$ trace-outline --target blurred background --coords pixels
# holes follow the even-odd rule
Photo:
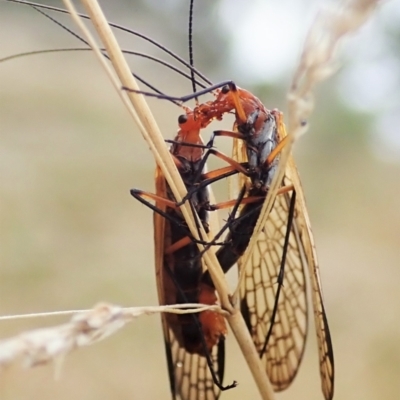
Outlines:
[[[89,308],[101,300],[126,306],[157,305],[154,271],[152,213],[128,194],[131,187],[154,191],[153,174],[155,164],[151,153],[91,52],[67,52],[25,57],[0,63],[0,200],[0,315]],[[400,206],[400,3],[384,1],[368,23],[339,50],[338,73],[318,88],[309,132],[295,145],[294,153],[303,183],[320,260],[325,302],[333,339],[336,368],[335,399],[398,399],[400,394],[400,294]],[[194,30],[195,65],[214,82],[230,79],[258,95],[268,107],[286,111],[285,97],[308,29],[322,1],[272,0],[203,1],[195,3]],[[7,370],[0,380],[0,399],[170,399],[159,316],[143,317],[107,340],[72,354],[63,363],[59,380],[54,379],[54,364],[25,371],[18,365]],[[145,33],[187,59],[188,0],[121,1],[102,2],[109,20]],[[74,37],[29,7],[0,2],[0,58],[27,51],[83,46]],[[303,364],[293,385],[276,399],[322,399],[314,329],[312,325]],[[187,80],[146,60],[130,57],[132,70],[169,95],[191,94],[191,85]],[[226,381],[239,380],[238,388],[223,394],[223,399],[260,398],[233,339],[228,337]],[[150,103],[165,137],[172,138],[177,130],[177,118],[182,110],[166,101],[152,99]],[[30,329],[58,324],[68,319],[60,318],[0,322],[0,339]],[[131,35],[118,33],[122,47],[166,58],[161,51]],[[67,15],[51,14],[75,30]],[[229,140],[221,140],[217,146],[229,153]],[[223,184],[216,195],[221,199],[225,193]]]

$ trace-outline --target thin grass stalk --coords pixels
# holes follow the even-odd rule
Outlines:
[[[14,337],[0,341],[0,372],[20,359],[27,368],[62,359],[75,349],[93,344],[108,337],[121,329],[127,324],[144,315],[150,315],[161,312],[179,314],[199,313],[207,310],[226,314],[219,306],[208,306],[200,304],[180,304],[149,307],[136,307],[124,308],[110,304],[102,303],[89,310],[75,311],[73,316],[69,322],[57,326],[26,331]],[[45,317],[59,315],[71,314],[72,310],[65,312],[57,312],[0,317],[1,320],[35,317]]]
[[[287,96],[288,104],[288,142],[281,154],[278,169],[272,182],[255,227],[253,235],[240,263],[240,276],[234,295],[237,296],[244,279],[246,269],[250,264],[250,258],[259,234],[264,227],[284,175],[287,163],[291,155],[291,150],[294,142],[308,130],[308,120],[314,108],[313,91],[317,83],[327,79],[338,69],[334,58],[338,46],[344,38],[362,26],[373,13],[380,0],[344,0],[340,3],[329,7],[326,6],[320,10],[310,28],[303,46],[299,62],[294,74],[290,90]],[[308,216],[304,221],[304,226],[310,226]],[[298,197],[298,201],[305,201]]]
[[[295,71],[290,89],[287,96],[288,102],[288,130],[297,138],[307,131],[308,126],[307,122],[314,108],[313,91],[316,84],[327,79],[337,71],[338,67],[335,57],[338,48],[342,41],[361,27],[373,14],[380,2],[379,0],[343,0],[337,4],[323,6],[315,18],[309,30],[303,47],[298,65]]]
[[[130,92],[125,94],[133,106],[144,128],[141,132],[147,142],[171,189],[177,201],[180,201],[186,193],[186,189],[167,148],[159,129],[143,96],[135,93]],[[96,2],[85,0],[82,2],[86,8],[102,41],[104,44],[120,82],[119,92],[122,92],[121,86],[129,87],[135,90],[140,90],[135,81],[113,34],[100,8]],[[221,301],[225,309],[232,311],[232,307],[228,297],[228,287],[223,273],[219,266],[218,262],[212,252],[206,252],[204,258],[212,276],[217,290],[221,297]],[[195,239],[200,238],[189,204],[184,204],[181,208],[182,213]],[[201,225],[199,234],[203,237],[208,237]],[[84,35],[89,34],[85,28]],[[79,22],[81,30],[83,24]],[[101,56],[97,50],[98,58]],[[200,246],[202,251],[204,246]]]
[[[274,398],[273,391],[259,358],[242,316],[237,308],[233,308],[230,302],[228,285],[213,251],[204,253],[204,258],[219,295],[223,308],[230,312],[227,320],[237,340],[252,373],[263,399],[270,400]],[[140,120],[145,128],[144,136],[156,158],[158,164],[162,170],[178,202],[186,193],[185,187],[165,145],[164,140],[143,97],[134,93],[128,93],[128,97],[134,106],[139,106],[136,110]],[[81,0],[85,7],[110,57],[115,70],[123,86],[138,89],[114,36],[97,2],[92,0]],[[193,222],[193,218],[189,205],[181,206],[182,213],[194,237],[199,238],[196,226]],[[74,10],[69,1],[63,0],[72,14]],[[207,237],[204,230],[200,224],[200,233],[203,237]],[[200,251],[204,247],[199,245]]]

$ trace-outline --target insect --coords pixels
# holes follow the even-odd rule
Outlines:
[[[218,304],[214,286],[200,280],[203,274],[201,256],[196,243],[191,236],[186,224],[159,168],[156,168],[156,196],[136,189],[130,191],[134,197],[154,210],[155,248],[156,273],[159,299],[161,304],[192,303],[201,303],[211,305]],[[236,386],[236,382],[224,388],[221,384],[224,372],[224,340],[227,330],[223,316],[213,311],[204,311],[198,314],[186,315],[163,314],[162,319],[172,395],[183,399],[196,398],[217,399],[220,391]],[[208,175],[202,174],[205,162],[204,155],[204,146],[200,134],[200,127],[206,124],[194,119],[194,114],[190,109],[186,109],[186,114],[180,118],[180,125],[189,126],[194,129],[180,129],[171,147],[170,151],[185,184],[189,191],[199,180],[204,181]],[[194,192],[189,202],[197,213],[204,228],[208,233],[209,205],[208,185]],[[155,200],[155,206],[145,201],[145,197]]]
[[[197,303],[212,305],[217,304],[216,292],[213,285],[201,280],[203,274],[202,259],[196,243],[193,239],[176,202],[159,167],[156,168],[156,197],[137,190],[130,191],[133,196],[151,207],[154,211],[155,260],[158,292],[160,304]],[[224,339],[227,332],[225,320],[220,314],[210,311],[204,311],[198,314],[186,315],[162,314],[162,320],[171,390],[173,398],[190,399],[218,399],[221,390],[229,389],[236,386],[236,382],[224,387],[222,383],[224,373],[225,353]],[[214,180],[237,171],[233,169],[227,173],[214,171],[209,177],[204,173],[207,156],[212,153],[224,159],[224,155],[213,149],[208,149],[207,155],[204,154],[205,147],[199,132],[213,121],[213,116],[207,115],[201,111],[203,107],[208,108],[208,104],[197,106],[196,112],[184,107],[185,113],[178,118],[179,127],[178,134],[172,142],[170,152],[188,192],[192,192],[189,202],[192,209],[197,215],[207,234],[209,233],[209,210],[219,208],[210,206],[208,184]],[[190,64],[194,65],[191,39],[192,26],[190,22],[189,29],[189,42]],[[157,202],[154,207],[142,198],[146,195]],[[194,92],[196,88],[193,69],[191,69],[191,79]],[[193,1],[190,1],[190,15],[193,11]],[[237,169],[241,168],[240,164],[234,163]],[[198,188],[199,183],[204,185]]]
[[[308,310],[306,280],[307,270],[310,277],[315,323],[318,341],[322,390],[326,399],[333,398],[334,365],[333,352],[329,328],[323,303],[317,258],[300,180],[293,159],[290,159],[286,167],[280,190],[275,199],[272,210],[264,222],[263,230],[256,239],[251,258],[251,268],[246,268],[240,290],[241,296],[241,308],[254,342],[275,390],[280,391],[288,387],[296,376],[303,356],[307,331]],[[269,111],[258,98],[248,91],[239,88],[232,82],[224,82],[188,96],[180,97],[154,96],[184,102],[216,89],[216,99],[199,105],[193,110],[198,118],[222,119],[227,112],[235,111],[235,131],[216,131],[213,136],[226,136],[234,138],[234,161],[248,165],[241,180],[247,187],[247,199],[260,196],[265,198],[277,167],[278,154],[285,144],[286,134],[281,113],[277,110]],[[229,270],[237,261],[240,265],[242,256],[251,240],[263,201],[259,201],[243,207],[238,218],[230,224],[230,232],[223,247],[216,253],[224,271]],[[202,280],[211,283],[207,272]],[[191,191],[186,198],[192,196]]]
[[[306,272],[307,268],[310,277],[316,330],[318,341],[322,390],[326,399],[333,398],[334,364],[332,344],[322,296],[316,253],[298,173],[294,163],[292,158],[286,167],[280,191],[275,198],[273,207],[255,244],[251,257],[251,267],[246,269],[240,290],[241,296],[241,310],[274,389],[280,391],[288,387],[296,375],[303,355],[307,331],[307,319]],[[235,132],[215,131],[214,136],[229,136],[235,139],[234,154],[237,162],[248,162],[248,169],[242,180],[247,188],[248,197],[257,196],[266,196],[277,166],[278,157],[276,153],[284,146],[286,134],[282,115],[278,110],[269,111],[253,94],[230,83],[220,89],[214,102],[208,103],[208,110],[201,105],[203,113],[221,116],[225,113],[235,110]],[[230,226],[230,232],[223,247],[218,250],[217,257],[224,271],[229,270],[241,257],[249,244],[263,201],[244,205],[239,216]],[[210,282],[206,273],[202,280]]]

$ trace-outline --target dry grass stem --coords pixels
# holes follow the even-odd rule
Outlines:
[[[290,90],[287,96],[288,100],[288,142],[281,154],[278,170],[272,182],[266,199],[264,203],[252,237],[240,264],[241,273],[235,295],[239,291],[244,279],[245,269],[249,264],[251,256],[259,234],[263,228],[273,205],[276,194],[281,184],[290,155],[293,142],[299,138],[308,128],[307,122],[313,110],[313,90],[316,84],[330,77],[337,69],[335,59],[335,52],[342,39],[362,26],[372,14],[378,4],[379,0],[347,0],[337,5],[326,6],[320,10],[310,28],[305,41],[298,66],[295,71]]]
[[[295,72],[288,96],[288,130],[296,138],[306,131],[306,127],[304,123],[308,121],[314,106],[312,91],[317,83],[327,79],[337,70],[337,64],[335,58],[336,51],[342,40],[362,26],[372,14],[378,5],[379,0],[346,0],[337,5],[324,6],[317,15],[309,31],[305,41],[298,66]]]
[[[25,367],[31,367],[61,359],[75,349],[93,344],[115,333],[127,324],[140,316],[164,312],[179,314],[197,313],[208,310],[226,314],[219,306],[210,306],[198,304],[172,305],[165,306],[124,308],[117,306],[103,303],[96,306],[92,309],[77,313],[71,318],[70,322],[49,328],[38,329],[26,332],[12,338],[0,341],[0,372],[6,367],[20,359]],[[15,319],[19,316],[6,318]],[[58,313],[46,313],[54,315]]]
[[[223,308],[230,312],[227,320],[233,331],[245,358],[252,372],[263,399],[270,400],[274,398],[273,391],[251,339],[250,334],[238,309],[232,307],[229,295],[229,287],[215,255],[214,251],[207,251],[203,257],[219,295]],[[145,129],[142,133],[149,145],[176,199],[180,201],[186,193],[185,187],[166,147],[162,136],[142,95],[129,92],[128,96],[138,115]],[[121,86],[138,89],[116,40],[97,2],[93,0],[81,0],[85,7],[110,57],[114,68],[121,82]],[[181,208],[182,213],[193,235],[196,239],[207,236],[201,224],[199,231],[193,220],[193,216],[189,204],[184,204]],[[64,0],[74,19],[79,18],[68,0]],[[204,247],[199,244],[200,252]]]
[[[177,201],[179,201],[185,196],[186,192],[185,186],[165,144],[164,139],[157,125],[145,100],[144,96],[130,92],[124,92],[133,106],[144,128],[141,132],[144,138],[147,142],[171,189]],[[103,13],[97,2],[93,0],[81,0],[86,9],[110,57],[112,64],[120,82],[119,92],[122,92],[121,87],[123,86],[138,90],[140,89],[132,75],[123,55]],[[203,257],[211,274],[220,297],[221,302],[226,309],[233,311],[228,295],[229,291],[226,280],[213,251],[207,251]],[[189,227],[193,236],[197,239],[207,236],[200,223],[200,231],[197,227],[189,205],[186,203],[181,208],[182,213]],[[71,13],[76,23],[79,18],[68,0],[63,1]],[[199,245],[200,250],[203,251],[203,246]],[[86,36],[88,32],[81,31]],[[78,26],[81,28],[81,22]]]

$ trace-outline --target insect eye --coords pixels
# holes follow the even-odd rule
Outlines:
[[[183,124],[187,122],[188,118],[186,114],[183,114],[178,117],[178,122],[179,124]]]
[[[222,87],[221,92],[224,94],[228,93],[230,90],[230,89],[229,85],[226,85]]]

